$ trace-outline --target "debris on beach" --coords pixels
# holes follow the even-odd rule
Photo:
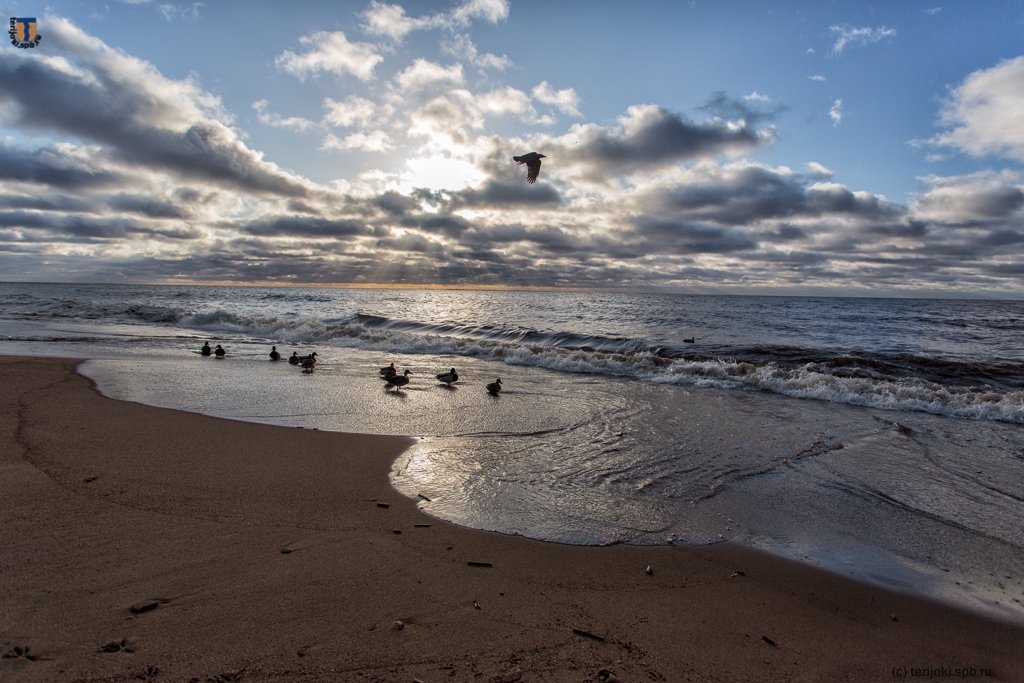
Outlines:
[[[468,561],[466,565],[473,567],[493,567],[492,563],[488,562],[476,561]]]
[[[585,630],[574,627],[572,630],[574,634],[602,642],[606,641],[604,637]]]
[[[113,653],[122,652],[131,653],[135,651],[134,647],[129,642],[126,638],[123,638],[119,641],[113,641],[104,645],[99,648],[99,652],[108,653]]]
[[[762,634],[762,638],[764,642],[773,647],[778,647],[778,645],[775,641],[768,637]]]
[[[141,614],[155,609],[161,605],[164,601],[158,599],[154,600],[150,600],[138,602],[132,605],[128,609],[133,614]]]

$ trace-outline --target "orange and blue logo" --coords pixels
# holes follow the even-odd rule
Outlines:
[[[37,27],[37,22],[36,18],[19,18],[11,17],[10,22],[9,35],[12,45],[21,48],[35,48],[39,43],[42,37],[38,34]]]

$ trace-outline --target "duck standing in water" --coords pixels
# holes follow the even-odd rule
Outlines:
[[[272,361],[277,361],[281,359],[281,354],[277,351],[276,346],[273,346],[269,356]]]
[[[311,373],[314,369],[317,361],[316,358],[317,354],[314,352],[307,356],[301,359],[301,366],[306,373]]]
[[[459,377],[455,369],[456,368],[451,368],[449,372],[443,373],[436,375],[438,381],[445,384],[449,387],[455,382],[458,381]]]
[[[214,353],[217,358],[224,358],[226,355],[226,351],[221,345],[217,345]]]
[[[293,365],[300,365],[300,358],[295,350],[289,358],[289,363]]]
[[[386,390],[393,386],[396,388],[396,392],[400,388],[408,384],[410,381],[408,376],[412,374],[410,370],[406,369],[402,375],[397,374],[393,374],[386,377],[387,385]]]
[[[393,362],[387,367],[382,368],[378,371],[380,375],[385,378],[396,375],[397,371]]]
[[[207,341],[201,349],[200,351],[201,355],[206,356],[212,356],[212,349]]]
[[[502,388],[502,383],[500,378],[496,378],[495,382],[487,384],[486,387],[487,391],[493,396],[497,396]]]

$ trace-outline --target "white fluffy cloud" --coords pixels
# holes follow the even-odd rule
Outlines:
[[[951,129],[931,139],[934,144],[956,148],[973,156],[998,155],[1024,162],[1024,56],[1002,62],[995,67],[974,72],[967,77],[964,82],[953,90],[942,111],[941,124]]]
[[[543,81],[532,89],[532,95],[537,101],[555,106],[561,112],[571,116],[578,117],[583,116],[578,108],[581,100],[573,88],[568,88],[556,91],[547,81]]]
[[[275,62],[278,67],[302,80],[309,76],[314,76],[324,72],[339,75],[352,74],[364,82],[374,78],[374,69],[383,59],[374,46],[367,43],[354,43],[349,41],[342,31],[328,32],[321,31],[308,36],[300,36],[300,42],[307,48],[306,52],[298,54],[288,50],[278,56]]]

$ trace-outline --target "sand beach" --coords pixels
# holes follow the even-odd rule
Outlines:
[[[0,536],[0,676],[5,681],[518,681],[887,680],[904,678],[1024,681],[1024,631],[1018,626],[864,583],[727,542],[708,547],[569,546],[462,528],[428,517],[388,485],[388,469],[413,439],[337,433],[245,423],[113,400],[99,395],[70,359],[4,357],[1,361],[0,459],[3,532]]]

